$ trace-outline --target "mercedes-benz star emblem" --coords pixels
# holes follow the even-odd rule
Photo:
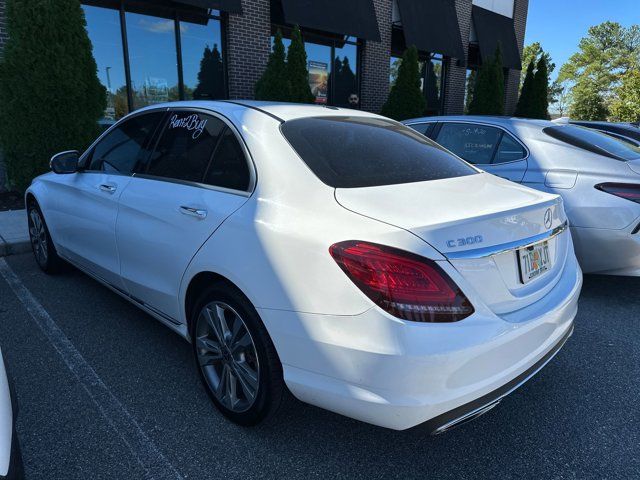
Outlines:
[[[547,229],[550,229],[552,225],[552,211],[550,208],[546,210],[544,217],[544,224]]]

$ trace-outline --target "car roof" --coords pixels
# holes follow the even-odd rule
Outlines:
[[[136,111],[138,112],[151,109],[164,108],[198,108],[207,109],[223,113],[235,110],[240,106],[249,109],[260,111],[283,122],[299,118],[315,117],[322,116],[353,116],[377,118],[385,118],[365,111],[330,106],[307,104],[302,104],[248,100],[193,100],[187,101],[171,102],[153,105]]]
[[[454,116],[440,116],[422,117],[402,121],[406,124],[422,122],[455,122],[453,121],[464,122],[481,123],[502,126],[513,126],[517,125],[526,126],[535,126],[542,128],[556,125],[550,121],[542,120],[526,119],[522,118],[503,116],[460,115]]]

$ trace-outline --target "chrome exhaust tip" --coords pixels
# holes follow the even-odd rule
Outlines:
[[[449,431],[454,428],[464,424],[470,422],[475,419],[491,410],[495,407],[500,403],[501,399],[499,399],[491,403],[481,407],[453,420],[446,423],[434,430],[431,434],[435,436],[435,435],[439,435]]]

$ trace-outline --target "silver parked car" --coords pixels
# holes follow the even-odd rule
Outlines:
[[[471,116],[449,116],[414,119],[404,122],[469,162],[495,175],[541,190],[562,195],[570,223],[576,251],[584,272],[617,275],[640,276],[640,148],[629,142],[618,139],[599,131],[570,124],[562,125],[546,121],[499,117]]]

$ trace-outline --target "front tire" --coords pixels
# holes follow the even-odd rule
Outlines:
[[[40,268],[46,273],[51,274],[56,273],[62,270],[64,263],[57,253],[42,213],[38,205],[35,201],[30,201],[27,209],[28,221],[28,227],[30,240],[35,259]]]
[[[239,291],[222,283],[210,287],[203,292],[196,303],[191,319],[193,352],[201,379],[211,399],[221,413],[234,423],[245,426],[255,425],[271,417],[277,412],[283,397],[285,388],[283,378],[282,367],[272,342],[254,307]]]

